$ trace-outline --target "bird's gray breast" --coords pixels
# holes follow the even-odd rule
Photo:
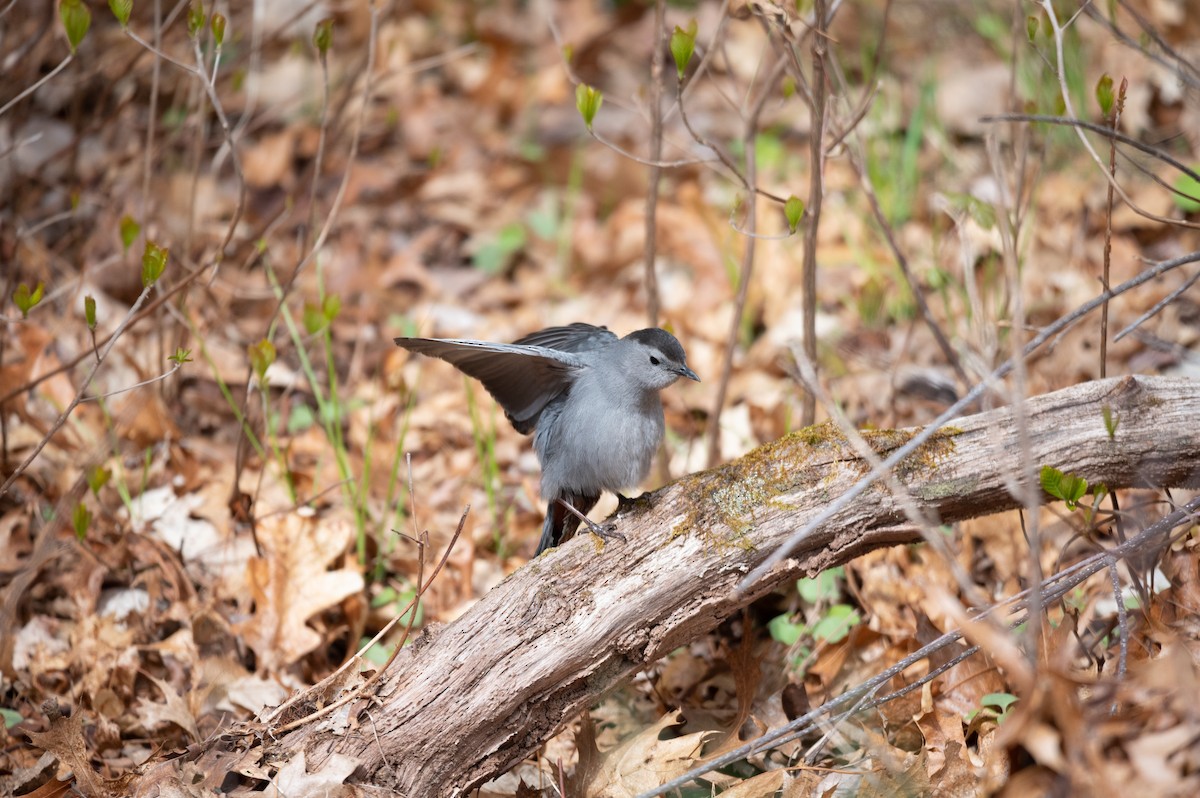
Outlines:
[[[600,380],[582,378],[565,393],[547,406],[539,422],[534,443],[543,471],[541,489],[543,496],[551,498],[564,491],[587,493],[613,492],[636,487],[645,478],[664,432],[663,408],[658,393],[630,390],[622,385],[603,384]]]

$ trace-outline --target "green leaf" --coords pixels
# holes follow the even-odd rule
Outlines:
[[[603,101],[602,93],[598,90],[581,82],[577,87],[576,94],[577,108],[583,119],[588,130],[592,129],[593,121]]]
[[[1110,441],[1115,440],[1115,433],[1119,426],[1119,415],[1114,412],[1111,407],[1106,404],[1102,406],[1102,415],[1104,426]]]
[[[796,585],[797,591],[802,599],[809,604],[816,604],[823,601],[828,602],[840,598],[841,592],[838,581],[844,577],[844,568],[836,567],[820,572],[815,578],[802,578],[797,580]]]
[[[185,363],[192,362],[191,354],[191,350],[180,347],[171,355],[167,359],[179,365],[183,365]]]
[[[132,0],[109,0],[108,4],[110,9],[118,21],[122,28],[126,28],[132,11]]]
[[[473,260],[475,267],[489,274],[495,274],[504,270],[508,265],[513,255],[525,247],[527,240],[527,235],[524,225],[519,222],[513,222],[504,226],[498,233],[495,239],[481,246]]]
[[[161,247],[147,239],[142,260],[142,286],[147,287],[156,283],[163,273],[169,257],[169,249]]]
[[[676,66],[678,78],[682,81],[688,64],[694,52],[697,23],[693,18],[686,29],[676,26],[670,38],[670,49]]]
[[[311,336],[325,327],[327,323],[326,318],[315,303],[305,302],[303,307],[302,316],[302,322],[307,333]]]
[[[814,625],[812,632],[814,638],[831,643],[838,643],[848,635],[851,628],[860,622],[860,618],[856,610],[849,605],[839,604],[831,606],[825,616]]]
[[[327,321],[331,323],[340,313],[342,306],[340,296],[333,294],[327,294],[322,301],[322,312]]]
[[[793,623],[787,613],[775,617],[768,622],[768,629],[773,639],[786,646],[794,645],[806,633],[805,625]]]
[[[94,495],[98,496],[99,492],[109,481],[112,475],[112,471],[108,468],[103,466],[97,465],[89,469],[86,474],[86,480],[90,489]]]
[[[61,0],[59,7],[59,13],[68,41],[71,54],[75,54],[79,45],[90,27],[91,13],[81,0]]]
[[[980,702],[982,707],[993,707],[998,709],[1003,712],[1018,700],[1017,696],[1006,693],[989,693],[981,697]]]
[[[253,371],[257,375],[259,382],[265,384],[265,374],[269,366],[276,360],[276,348],[270,340],[264,338],[257,343],[249,345],[247,349]]]
[[[803,215],[805,208],[805,203],[794,195],[790,195],[785,203],[784,210],[790,231],[795,232],[798,224]]]
[[[22,313],[22,318],[27,318],[30,310],[41,302],[44,294],[44,286],[40,280],[32,291],[24,281],[18,285],[13,294],[13,300]]]
[[[306,302],[303,309],[303,323],[307,332],[311,335],[325,328],[340,314],[341,306],[341,299],[336,295],[331,294],[325,296],[319,308],[315,303]]]
[[[1040,25],[1040,21],[1038,17],[1034,15],[1029,15],[1026,20],[1026,28],[1027,38],[1031,43],[1035,41]]]
[[[24,720],[23,716],[18,712],[14,710],[6,708],[0,708],[0,718],[2,718],[6,729],[11,729]]]
[[[90,294],[85,296],[85,320],[89,330],[95,331],[97,325],[96,312],[96,302],[94,297]]]
[[[393,647],[380,642],[369,648],[363,655],[364,659],[373,664],[382,667],[390,658]],[[360,642],[360,647],[370,642],[370,638],[365,638]]]
[[[307,430],[313,427],[316,422],[316,417],[312,410],[309,406],[302,404],[291,407],[288,417],[287,426],[287,432],[290,434],[296,434]]]
[[[210,20],[210,26],[215,42],[218,47],[222,45],[225,36],[227,21],[225,16],[218,12],[214,12]]]
[[[318,22],[315,27],[312,40],[320,56],[324,58],[331,46],[332,42],[332,30],[334,22],[334,18],[330,17]]]
[[[1108,117],[1111,113],[1114,103],[1114,99],[1113,80],[1106,72],[1098,81],[1095,88],[1095,96],[1104,116]]]
[[[1065,502],[1068,510],[1074,510],[1079,499],[1087,492],[1088,486],[1086,479],[1073,475],[1067,474],[1050,466],[1043,466],[1040,473],[1041,486],[1046,493]]]
[[[195,38],[204,25],[205,15],[201,0],[192,0],[187,15],[187,29],[189,38]]]
[[[1195,213],[1200,212],[1200,182],[1190,175],[1183,172],[1174,182],[1173,187],[1177,193],[1172,194],[1175,205],[1185,213]],[[1200,171],[1200,163],[1194,167],[1193,171]]]
[[[419,626],[423,621],[424,607],[422,601],[417,601],[413,608],[410,608],[401,614],[398,621],[399,625],[404,626],[408,625],[410,618],[415,609],[415,619],[412,625]],[[396,606],[397,610],[407,607],[416,597],[416,593],[414,589],[410,587],[400,592],[396,600]]]
[[[140,233],[141,227],[130,215],[126,214],[121,219],[119,223],[120,236],[124,250],[127,252]]]
[[[85,539],[92,520],[92,514],[88,508],[81,502],[74,507],[72,519],[73,526],[77,539],[81,541]]]

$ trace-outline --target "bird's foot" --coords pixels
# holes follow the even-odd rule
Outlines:
[[[629,498],[620,493],[615,493],[618,502],[618,506],[616,512],[617,515],[622,515],[631,510],[636,506],[640,498]]]
[[[585,517],[584,520],[590,532],[605,542],[612,540],[619,540],[623,543],[627,542],[626,536],[616,531],[616,525],[611,523],[599,524]]]

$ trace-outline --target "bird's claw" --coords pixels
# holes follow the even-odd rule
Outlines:
[[[610,540],[619,540],[623,543],[627,542],[626,536],[616,531],[616,525],[611,523],[598,524],[587,518],[587,525],[590,532],[602,540],[606,542]]]

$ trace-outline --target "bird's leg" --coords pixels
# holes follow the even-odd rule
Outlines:
[[[580,512],[567,501],[562,498],[558,498],[557,502],[569,512],[578,518],[589,530],[593,534],[599,537],[603,540],[618,539],[623,542],[627,542],[624,535],[615,531],[615,526],[611,524],[599,525]]]

